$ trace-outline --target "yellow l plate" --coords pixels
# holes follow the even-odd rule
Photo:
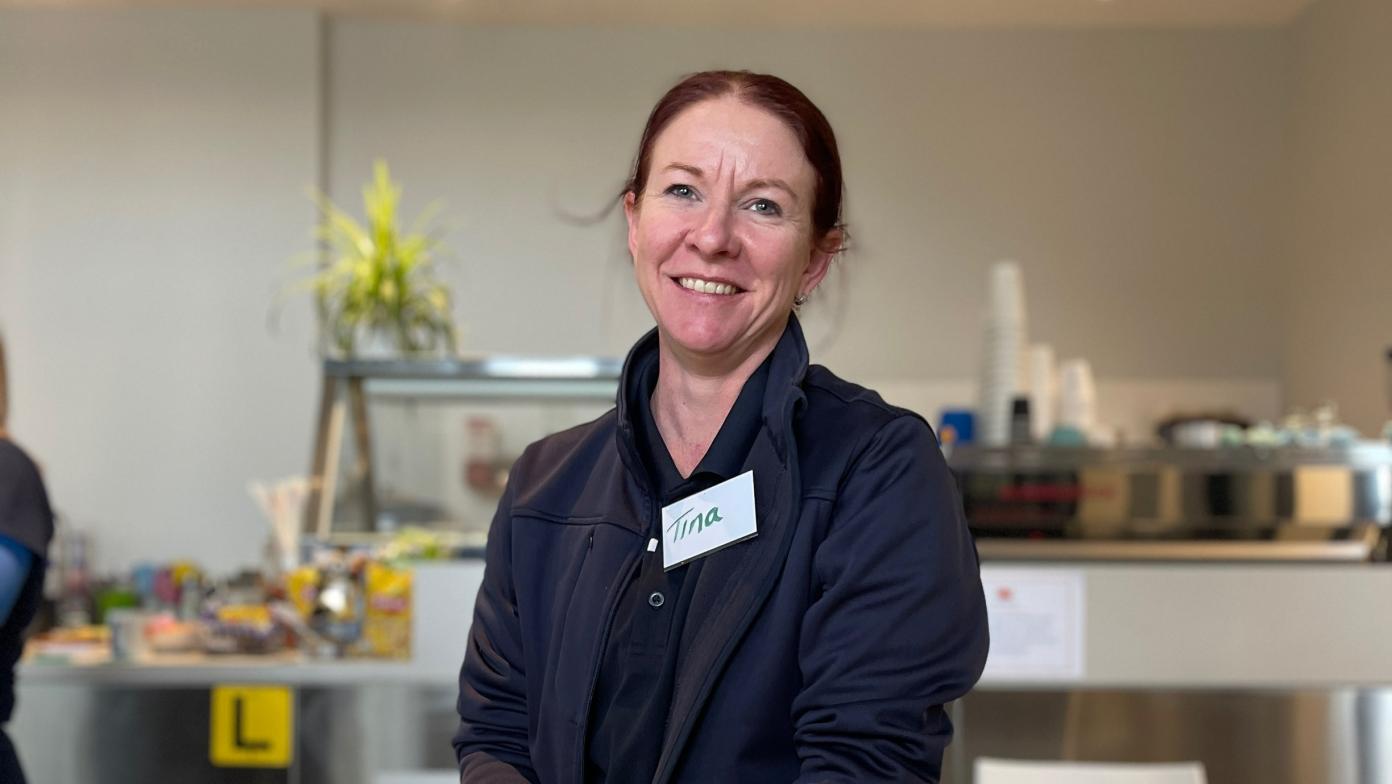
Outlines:
[[[293,759],[294,719],[291,689],[283,686],[226,685],[213,687],[211,695],[210,740],[210,760],[213,765],[220,767],[287,768]]]

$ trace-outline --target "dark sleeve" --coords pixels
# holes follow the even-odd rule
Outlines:
[[[510,484],[499,504],[488,535],[484,577],[475,604],[466,655],[461,669],[457,707],[460,723],[453,740],[462,781],[468,784],[509,784],[538,781],[530,759],[526,689],[521,632],[513,588],[511,564],[511,519],[512,493]]]
[[[47,558],[47,550],[53,534],[53,517],[46,491],[36,465],[18,447],[8,440],[0,438],[0,534],[17,541],[38,558]]]
[[[944,753],[953,732],[944,705],[966,694],[981,676],[988,647],[987,617],[974,545],[964,520],[955,484],[929,427],[917,417],[901,416],[884,425],[856,461],[842,485],[829,529],[815,556],[814,571],[821,591],[805,615],[798,651],[804,686],[792,705],[796,747],[802,764],[798,782],[938,782]]]
[[[8,622],[10,614],[21,594],[28,580],[34,556],[29,549],[10,537],[0,534],[0,627]]]

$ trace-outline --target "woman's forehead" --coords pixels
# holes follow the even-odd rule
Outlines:
[[[651,160],[652,172],[657,175],[670,168],[688,171],[697,170],[708,179],[733,178],[737,180],[758,179],[781,179],[796,187],[805,187],[809,196],[815,181],[815,175],[796,135],[783,121],[767,111],[731,97],[704,101],[686,109],[676,116],[656,139]]]

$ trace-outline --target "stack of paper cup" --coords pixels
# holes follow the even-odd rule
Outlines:
[[[1058,425],[1075,428],[1087,438],[1092,439],[1096,434],[1096,393],[1092,370],[1086,359],[1070,359],[1061,363],[1059,368]]]
[[[1054,353],[1052,345],[1037,343],[1031,346],[1029,354],[1029,390],[1032,438],[1038,444],[1046,441],[1054,426],[1056,382]]]
[[[1025,371],[1027,339],[1026,311],[1021,271],[1017,262],[1006,260],[996,263],[991,270],[984,333],[982,374],[979,392],[979,428],[982,440],[987,446],[1003,446],[1010,442],[1011,399],[1020,394],[1028,379]]]

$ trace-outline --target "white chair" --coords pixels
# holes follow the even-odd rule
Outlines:
[[[459,784],[460,776],[456,771],[444,770],[446,771],[385,771],[377,773],[374,779],[374,784]]]
[[[974,767],[974,784],[1207,784],[1203,763],[1098,763],[996,759],[983,757],[976,760]]]

